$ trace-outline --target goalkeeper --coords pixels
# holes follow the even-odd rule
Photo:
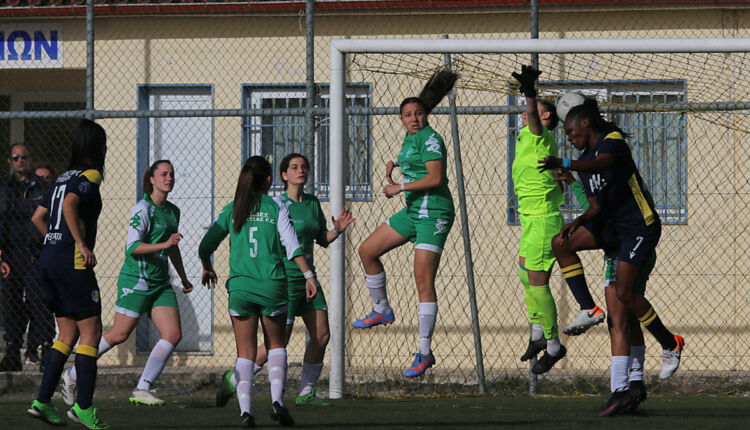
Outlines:
[[[551,243],[553,238],[563,227],[563,218],[558,207],[564,202],[562,189],[550,172],[539,172],[537,166],[539,158],[557,155],[557,143],[552,132],[559,121],[553,104],[549,102],[537,102],[535,83],[541,72],[530,66],[522,66],[521,73],[511,74],[521,83],[520,90],[526,97],[526,110],[523,114],[523,126],[516,141],[515,156],[512,166],[512,179],[518,203],[522,233],[519,249],[519,277],[525,289],[525,299],[532,334],[526,351],[520,359],[525,361],[536,357],[539,352],[546,350],[541,359],[531,368],[535,374],[545,373],[566,354],[566,349],[559,340],[556,305],[549,286],[550,274],[555,258]]]

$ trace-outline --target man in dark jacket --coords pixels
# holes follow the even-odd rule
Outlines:
[[[28,363],[43,366],[43,356],[50,345],[55,333],[54,318],[48,306],[41,286],[38,259],[43,239],[31,222],[31,217],[43,198],[49,186],[46,180],[32,173],[32,159],[28,147],[22,144],[13,144],[10,149],[8,160],[11,176],[0,183],[0,248],[3,252],[2,256],[8,263],[12,269],[9,277],[1,280],[5,330],[6,354],[0,362],[0,371],[11,371],[22,370],[21,351],[23,336],[28,326],[27,346],[25,355]]]

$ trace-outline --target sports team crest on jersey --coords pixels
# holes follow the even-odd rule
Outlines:
[[[439,142],[434,133],[428,138],[428,139],[425,143],[425,144],[427,151],[433,152],[437,154],[442,155]]]
[[[98,290],[95,290],[91,292],[91,298],[94,303],[98,303],[100,300],[100,294]]]
[[[90,184],[87,182],[81,182],[79,185],[79,191],[84,194],[85,194],[89,191],[90,187]]]

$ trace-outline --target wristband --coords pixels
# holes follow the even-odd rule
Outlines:
[[[401,191],[405,191],[405,183],[401,183],[400,185],[400,189]]]
[[[571,159],[567,158],[562,158],[562,168],[569,169],[571,166]]]
[[[394,166],[398,166],[400,165],[398,161],[398,158],[396,157],[391,160],[394,165]]]
[[[311,270],[307,270],[309,271],[303,272],[303,275],[306,280],[307,279],[312,278],[315,276],[313,271]]]

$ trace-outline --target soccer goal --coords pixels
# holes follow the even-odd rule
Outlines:
[[[748,225],[750,162],[746,145],[750,136],[750,39],[573,39],[549,40],[419,39],[341,39],[330,42],[330,212],[337,215],[345,204],[353,208],[358,221],[345,240],[330,244],[330,397],[339,398],[347,392],[400,394],[418,390],[476,392],[528,377],[528,365],[517,360],[527,343],[528,322],[517,272],[520,231],[510,172],[524,102],[510,74],[539,53],[539,98],[554,101],[566,91],[578,91],[597,98],[603,111],[629,134],[628,141],[664,225],[657,262],[646,292],[665,322],[684,335],[689,346],[679,374],[685,384],[702,375],[747,376],[750,365],[750,337],[743,333],[744,308],[735,304],[748,301],[750,251]],[[396,311],[396,324],[355,332],[350,323],[368,312],[372,306],[356,250],[361,241],[404,204],[401,196],[387,200],[382,194],[385,163],[398,154],[404,134],[396,107],[405,97],[416,96],[427,78],[446,63],[461,74],[453,95],[432,112],[429,123],[444,137],[449,153],[448,177],[456,206],[456,220],[444,250],[436,283],[440,309],[432,346],[438,362],[420,381],[404,381],[401,375],[416,348],[418,323],[412,247],[407,245],[384,256],[390,302]],[[581,337],[562,337],[568,348],[568,357],[542,378],[609,378],[609,340],[606,328],[600,326]],[[557,302],[560,326],[568,324],[578,309],[556,266],[550,284]],[[597,302],[604,304],[602,252],[590,251],[582,254],[590,288]],[[655,374],[661,350],[647,334],[647,372]],[[559,126],[556,130],[560,155],[577,158]],[[570,220],[581,212],[568,190],[563,214]]]

